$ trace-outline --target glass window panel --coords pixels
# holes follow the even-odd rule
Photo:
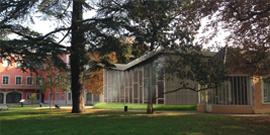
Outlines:
[[[139,82],[140,86],[142,86],[142,82],[143,76],[142,75],[142,71],[139,71]]]
[[[59,100],[60,98],[60,94],[58,92],[56,95],[56,100]]]
[[[16,79],[16,83],[15,81],[16,85],[21,85],[22,83],[22,77],[18,77],[17,75]]]
[[[107,85],[107,70],[104,70],[104,85]]]
[[[164,100],[162,99],[158,99],[158,104],[164,104]]]
[[[104,86],[104,98],[107,98],[107,90],[108,92],[107,86]]]
[[[140,87],[140,93],[139,100],[140,98],[140,103],[143,103],[143,87]]]
[[[71,93],[68,93],[68,100],[71,100],[72,98]]]
[[[264,97],[263,95],[264,100],[263,98],[264,102],[269,103],[270,103],[270,78],[265,78],[263,81],[263,85],[264,83],[263,88],[263,93]]]
[[[159,98],[164,98],[164,93],[163,95],[164,89],[164,82],[163,81],[159,81],[158,84],[158,94]]]
[[[32,85],[33,83],[33,77],[27,77],[27,85]]]
[[[134,82],[138,82],[138,74],[137,76],[138,72],[136,71],[132,72],[134,73]]]
[[[43,77],[36,77],[36,85],[40,85],[44,83],[45,82],[45,78]]]
[[[92,101],[92,94],[91,93],[87,93],[86,97],[87,95],[87,101]]]
[[[3,78],[2,83],[3,84],[9,84],[9,76],[3,76],[2,80]]]
[[[138,99],[134,99],[134,103],[138,103]]]
[[[130,99],[129,97],[129,101],[131,104],[133,99],[132,94],[132,88],[130,87],[129,91],[129,95]]]
[[[48,100],[51,100],[51,93],[49,93],[48,96]]]
[[[138,98],[138,85],[136,84],[134,84],[134,98]]]
[[[36,99],[39,100],[40,98],[40,94],[36,94]]]
[[[99,101],[99,95],[94,95],[94,99],[93,100],[95,101]]]

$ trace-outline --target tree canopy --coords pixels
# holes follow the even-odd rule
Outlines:
[[[270,64],[269,53],[269,41],[270,37],[269,33],[270,19],[269,21],[270,13],[270,1],[266,0],[258,1],[260,0],[229,0],[231,1],[223,0],[208,0],[206,1],[197,1],[196,4],[197,15],[199,15],[202,17],[208,17],[210,21],[209,21],[207,27],[206,25],[205,31],[211,31],[210,38],[216,36],[220,30],[224,30],[230,32],[230,35],[226,38],[227,46],[231,46],[230,52],[231,60],[230,58],[231,63],[229,65],[239,71],[240,69],[244,73],[255,75],[265,75],[270,73],[269,64]]]
[[[14,59],[18,57],[22,57],[22,68],[28,68],[34,70],[33,64],[45,62],[50,57],[55,66],[61,69],[67,69],[66,64],[61,60],[60,56],[64,54],[70,54],[71,85],[73,106],[72,113],[80,113],[84,111],[83,84],[82,85],[83,74],[85,67],[92,59],[87,56],[88,52],[93,53],[98,53],[101,57],[94,65],[102,65],[102,68],[112,66],[108,55],[113,52],[125,63],[126,59],[122,59],[125,55],[121,52],[128,52],[128,48],[124,46],[125,42],[121,41],[124,37],[134,39],[133,48],[142,49],[146,51],[154,51],[160,48],[165,48],[171,51],[177,50],[182,56],[189,57],[199,57],[202,55],[196,55],[202,50],[202,46],[193,43],[194,37],[200,25],[200,15],[196,14],[196,1],[174,0],[151,1],[143,0],[132,1],[130,0],[102,0],[98,1],[82,0],[2,0],[0,3],[0,31],[17,35],[18,38],[6,40],[0,40],[1,48],[0,58],[10,57]],[[40,16],[40,20],[49,20],[62,25],[55,25],[55,29],[45,34],[29,27],[22,22],[35,22],[35,16]],[[86,12],[95,11],[96,15],[90,17],[84,15]],[[68,41],[69,46],[64,45],[64,41]],[[132,54],[138,55],[142,52],[138,51]]]
[[[84,67],[88,63],[89,59],[86,57],[87,52],[93,52],[100,51],[102,55],[108,54],[112,51],[122,51],[117,49],[119,35],[115,29],[118,29],[119,25],[111,25],[118,23],[113,18],[98,16],[94,16],[87,18],[83,18],[84,11],[92,11],[99,7],[99,3],[103,1],[69,0],[1,0],[0,5],[0,31],[10,34],[15,34],[17,38],[6,40],[0,40],[1,48],[0,58],[8,57],[14,60],[21,57],[22,69],[28,69],[35,70],[33,65],[39,63],[44,63],[49,57],[56,67],[60,69],[67,69],[66,64],[61,59],[61,55],[66,54],[70,54],[70,67],[72,79],[71,88],[72,92],[73,106],[72,112],[79,113],[84,111],[84,101],[83,97],[81,77]],[[42,21],[50,21],[55,23],[55,29],[47,33],[41,33],[31,27],[28,26],[27,23],[35,23],[35,19],[39,19]],[[105,66],[109,64],[106,59],[101,61]],[[63,41],[68,41],[70,45],[66,45]]]

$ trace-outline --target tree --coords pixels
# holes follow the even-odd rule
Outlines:
[[[200,51],[200,47],[192,43],[196,32],[199,27],[199,22],[197,17],[189,14],[189,8],[192,4],[192,1],[183,1],[177,0],[173,1],[169,1],[134,1],[128,2],[124,4],[123,8],[125,8],[126,14],[125,14],[130,21],[130,23],[134,24],[132,28],[130,25],[127,25],[126,29],[130,31],[129,36],[133,36],[137,44],[147,44],[149,47],[149,51],[154,51],[159,48],[163,48],[172,51],[177,50],[181,50],[181,53],[187,53],[188,51],[195,52],[193,53]],[[153,96],[149,90],[148,97],[147,113],[153,113],[153,101],[156,97]],[[192,57],[196,55],[190,56]]]
[[[99,52],[100,56],[103,56],[99,63],[94,64],[103,68],[112,66],[107,55],[113,52],[122,57],[121,52],[126,50],[124,46],[119,46],[124,42],[121,42],[121,36],[130,37],[135,41],[134,47],[139,48],[143,45],[149,46],[148,51],[153,51],[159,48],[166,48],[170,50],[180,50],[184,52],[190,51],[199,52],[202,47],[193,43],[194,36],[200,25],[198,16],[193,16],[194,1],[169,0],[157,1],[137,0],[139,1],[121,0],[92,1],[80,0],[10,0],[2,0],[0,3],[0,30],[18,35],[19,39],[0,40],[1,48],[0,58],[11,57],[14,59],[13,54],[22,57],[22,69],[28,68],[35,71],[34,64],[40,63],[44,63],[49,56],[56,67],[63,69],[68,68],[65,63],[61,60],[60,56],[64,54],[70,54],[71,86],[73,107],[72,110],[73,113],[80,113],[84,111],[83,85],[83,73],[90,58],[86,56],[87,52]],[[38,32],[25,25],[22,25],[25,20],[29,22],[35,20],[33,15],[40,15],[46,20],[56,20],[64,26],[57,25],[56,29],[44,34]],[[84,11],[96,11],[96,15],[89,18],[83,18]],[[62,45],[65,40],[70,41],[70,46]],[[152,107],[151,99],[149,96],[149,107]],[[63,37],[58,35],[63,33]]]
[[[57,67],[54,66],[53,63],[48,63],[45,69],[42,69],[42,70],[43,75],[47,78],[47,80],[44,78],[40,78],[41,76],[38,76],[36,80],[36,87],[42,91],[43,92],[47,91],[48,89],[50,92],[49,98],[50,100],[50,111],[52,106],[52,101],[55,96],[55,91],[57,90],[66,91],[70,90],[70,77],[67,75],[70,74],[63,71],[58,70]],[[42,75],[42,74],[40,74],[38,75]]]
[[[34,93],[30,95],[29,97],[30,101],[31,99],[32,107],[33,105],[36,101],[36,97],[37,99],[36,94],[37,93]]]
[[[96,53],[87,54],[90,58],[89,64],[89,68],[84,74],[84,87],[87,92],[91,92],[92,94],[97,95],[103,94],[103,72],[102,67],[104,67],[99,65],[99,64],[104,57],[108,57],[108,61],[110,64],[121,63],[125,63],[125,64],[141,56],[146,53],[146,52],[148,48],[145,44],[141,45],[136,45],[135,47],[134,43],[135,41],[130,38],[125,38],[120,40],[121,41],[121,45],[119,45],[119,49],[123,50],[121,54],[116,54],[116,52],[111,53],[106,56],[100,56],[100,53],[96,52]]]
[[[84,80],[83,78],[84,83],[84,87],[87,92],[90,92],[95,95],[99,95],[103,93],[103,71],[98,63],[100,63],[101,59],[102,59],[99,53],[92,53],[87,55],[91,58],[89,65],[90,66],[91,66],[86,72],[85,70],[84,76]],[[110,58],[109,63],[115,63],[115,59],[116,59],[115,53],[111,53],[111,54],[107,56]]]
[[[117,17],[123,20],[122,25],[127,31],[126,35],[133,37],[135,41],[135,45],[147,44],[149,47],[149,51],[154,51],[159,49],[163,49],[172,54],[177,56],[180,60],[172,61],[169,67],[165,67],[166,71],[176,76],[180,79],[194,81],[203,85],[210,86],[205,88],[206,89],[215,87],[223,81],[225,77],[225,71],[222,66],[216,66],[219,64],[214,64],[214,60],[201,54],[202,46],[194,43],[194,36],[200,26],[200,16],[193,15],[198,10],[193,10],[197,3],[194,1],[167,0],[159,1],[148,1],[142,0],[140,1],[132,1],[118,2],[116,5],[109,2],[103,5],[103,12],[98,12],[104,16],[111,16],[111,13],[117,14],[121,14]],[[148,98],[147,113],[153,113],[153,100],[158,98],[151,94],[151,89],[148,94]],[[162,95],[184,89],[189,89],[195,91],[199,91],[183,82],[179,82],[183,87],[162,94]],[[219,77],[218,75],[223,75]]]
[[[269,51],[269,41],[270,37],[269,33],[270,19],[269,21],[270,13],[270,1],[266,0],[259,1],[257,0],[229,0],[231,1],[223,0],[208,0],[206,1],[197,1],[195,5],[197,13],[201,17],[208,17],[210,21],[209,21],[207,27],[206,25],[205,31],[211,31],[210,37],[214,37],[220,30],[229,31],[230,33],[226,40],[227,46],[231,46],[228,50],[230,59],[227,64],[231,70],[252,75],[259,75],[257,76],[265,75],[270,73],[269,64],[270,66]]]
[[[46,62],[48,55],[51,59],[51,60],[58,69],[66,69],[68,68],[64,62],[59,58],[64,54],[70,54],[71,85],[73,107],[72,110],[73,113],[80,113],[84,111],[84,102],[82,84],[81,80],[84,69],[84,65],[88,63],[87,52],[93,52],[100,51],[104,55],[113,51],[119,51],[113,49],[118,46],[119,41],[117,35],[120,35],[116,33],[111,34],[110,31],[118,30],[118,20],[114,20],[111,18],[100,16],[94,16],[90,18],[83,19],[84,11],[93,11],[100,7],[99,3],[103,1],[70,0],[62,1],[64,0],[1,0],[0,5],[0,31],[3,31],[14,34],[19,38],[6,40],[0,40],[1,48],[0,58],[10,57],[14,60],[17,58],[12,56],[18,56],[22,58],[22,70],[29,69],[33,71],[37,71],[33,65]],[[62,25],[57,25],[55,29],[45,34],[39,32],[27,26],[24,22],[34,23],[36,18],[33,16],[41,16],[41,20],[53,20]],[[70,41],[70,46],[63,45],[63,41]],[[105,58],[102,62],[103,62],[105,66],[109,64]],[[64,36],[58,36],[62,34]]]

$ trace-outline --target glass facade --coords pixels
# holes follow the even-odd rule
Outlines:
[[[152,61],[143,63],[135,66],[127,70],[122,71],[118,70],[104,70],[104,102],[128,103],[134,103],[143,104],[147,102],[149,97],[153,99],[153,103],[158,104],[164,104],[164,95],[158,96],[159,94],[163,94],[164,90],[164,79],[163,58],[159,57]]]
[[[263,79],[263,99],[264,103],[270,103],[270,78],[267,78]]]
[[[200,104],[205,104],[224,105],[250,105],[251,92],[250,83],[250,77],[246,76],[232,76],[230,77],[229,77],[228,81],[226,81],[219,87],[215,89],[205,90],[206,91],[201,91],[199,96],[200,98]]]

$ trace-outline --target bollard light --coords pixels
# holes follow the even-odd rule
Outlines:
[[[128,110],[128,106],[124,106],[124,112],[127,112]]]

